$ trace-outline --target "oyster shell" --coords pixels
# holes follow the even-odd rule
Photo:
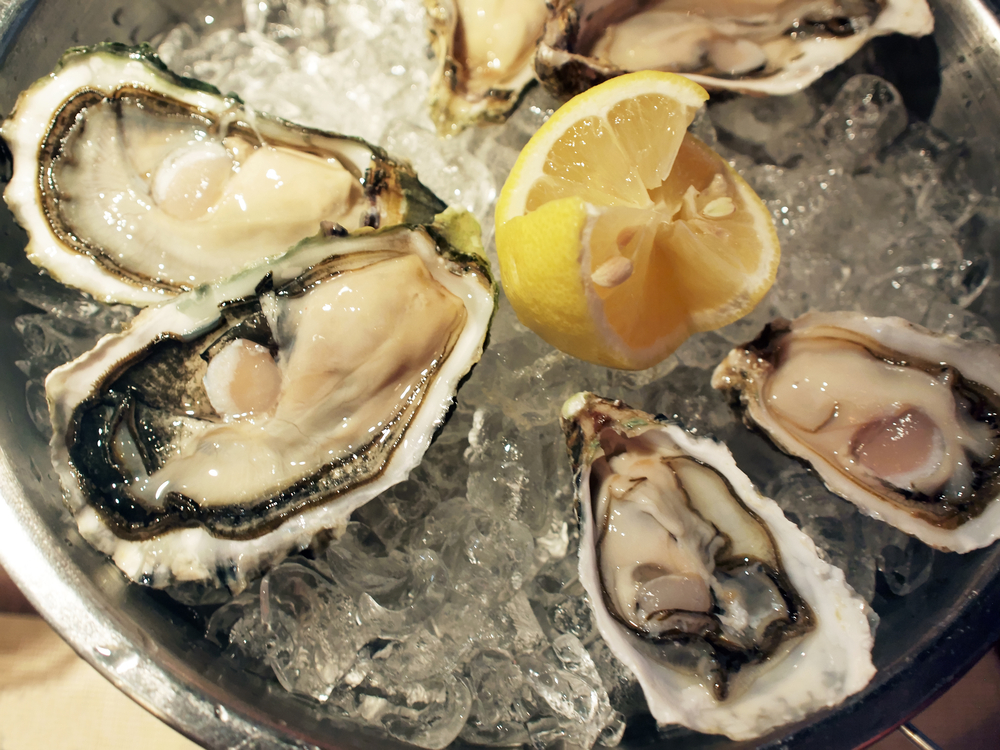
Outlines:
[[[568,399],[561,414],[572,460],[581,521],[579,570],[601,633],[614,653],[637,675],[653,717],[661,724],[677,723],[702,732],[725,734],[734,739],[751,739],[826,706],[833,706],[864,687],[875,673],[870,656],[873,643],[864,603],[846,583],[842,571],[821,560],[812,541],[787,520],[774,502],[759,495],[746,475],[739,470],[726,447],[708,438],[695,438],[678,426],[586,392]]]
[[[76,286],[102,300],[145,305],[205,283],[230,276],[249,262],[282,253],[326,222],[351,230],[404,223],[429,223],[445,206],[417,180],[413,171],[362,140],[301,127],[249,109],[233,96],[224,96],[210,85],[170,73],[148,46],[100,45],[69,50],[52,73],[23,92],[0,130],[13,155],[14,173],[3,197],[29,235],[28,257],[61,281]]]
[[[898,32],[913,36],[925,36],[933,31],[933,18],[925,0],[762,0],[753,3],[719,0],[708,3],[695,0],[559,0],[538,49],[535,65],[539,80],[557,96],[570,96],[617,75],[635,70],[656,69],[681,73],[708,88],[777,95],[796,93],[851,56],[872,37]]]
[[[943,550],[966,552],[992,543],[1000,534],[1000,346],[936,334],[899,318],[876,318],[853,312],[814,312],[790,322],[780,319],[768,325],[756,340],[731,351],[713,373],[713,387],[731,392],[744,409],[744,420],[761,428],[781,449],[808,462],[832,491],[854,503],[865,513]]]
[[[103,337],[92,351],[53,371],[45,382],[54,432],[51,444],[53,462],[83,536],[113,560],[131,579],[157,587],[189,582],[239,591],[253,574],[325,531],[341,529],[354,509],[405,477],[418,463],[451,406],[459,384],[480,357],[498,292],[485,259],[478,254],[478,224],[466,213],[444,225],[418,228],[400,226],[357,236],[308,239],[278,259],[258,263],[229,279],[195,289],[139,314],[125,332]]]
[[[441,135],[453,134],[472,124],[483,121],[502,122],[515,107],[523,90],[535,77],[532,61],[549,12],[545,0],[425,0],[428,19],[428,31],[438,64],[430,85],[429,102],[432,117]]]

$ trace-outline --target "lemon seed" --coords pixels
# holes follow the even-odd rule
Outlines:
[[[632,275],[633,269],[633,265],[629,259],[622,256],[616,256],[604,262],[592,273],[591,278],[594,284],[605,288],[609,288],[617,286],[624,282]]]
[[[720,197],[709,202],[702,210],[702,214],[709,218],[720,218],[731,215],[735,210],[735,206],[733,200],[728,197]]]

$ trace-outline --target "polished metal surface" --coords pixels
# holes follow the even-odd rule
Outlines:
[[[80,539],[62,502],[43,438],[32,425],[25,407],[25,378],[14,364],[24,351],[11,322],[29,309],[5,283],[0,286],[0,394],[5,408],[0,413],[0,561],[51,625],[87,660],[135,700],[202,745],[212,748],[365,748],[374,745],[370,736],[337,725],[309,702],[285,692],[276,683],[234,669],[202,635],[191,615],[159,593],[126,583],[115,567]],[[1000,548],[994,547],[964,556],[937,554],[932,579],[911,597],[877,596],[875,606],[882,618],[874,657],[880,672],[860,696],[765,740],[766,747],[839,749],[860,746],[890,730],[961,674],[1000,633]],[[1000,25],[981,2],[935,2],[936,43],[889,40],[864,53],[897,78],[894,82],[934,126],[967,145],[976,189],[994,193],[1000,168],[1000,140],[995,136],[1000,108]],[[139,42],[174,24],[193,3],[146,0],[125,3],[0,0],[0,112],[9,111],[19,91],[50,70],[65,47],[105,40]],[[0,262],[5,278],[34,272],[23,256],[25,237],[4,207],[0,209]],[[974,307],[1000,331],[1000,291],[993,281]],[[657,744],[652,726],[638,722],[626,736],[623,747],[647,747]],[[747,748],[760,743],[732,743],[723,738],[691,735],[684,748]],[[1000,261],[1000,242],[993,242],[994,264]],[[397,746],[381,738],[380,747]],[[10,167],[0,164],[0,178]]]
[[[942,750],[938,745],[933,742],[917,728],[908,722],[901,725],[898,731],[909,740],[913,745],[921,750]]]

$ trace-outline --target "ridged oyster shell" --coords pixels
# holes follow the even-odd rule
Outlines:
[[[430,87],[429,102],[432,118],[441,135],[455,134],[470,125],[480,122],[502,122],[516,106],[523,90],[535,77],[532,61],[549,12],[545,0],[425,0],[431,44],[438,62]]]
[[[844,573],[821,559],[812,541],[787,520],[774,502],[760,495],[724,446],[708,438],[696,438],[675,424],[586,392],[570,398],[561,410],[572,462],[581,523],[579,573],[593,608],[599,630],[615,655],[635,673],[658,724],[680,724],[702,732],[724,734],[734,739],[750,739],[844,700],[864,688],[875,672],[871,659],[873,641],[864,603],[845,582]],[[763,654],[748,646],[738,671],[730,672],[723,691],[709,660],[727,665],[725,641],[761,629]],[[762,604],[745,581],[758,581],[769,591]],[[647,619],[614,608],[633,604]],[[672,609],[664,600],[690,602]],[[753,625],[765,615],[776,620]],[[712,601],[698,602],[708,591]]]
[[[556,96],[571,96],[618,75],[635,70],[658,69],[681,73],[708,88],[774,95],[788,95],[801,90],[854,54],[872,37],[894,33],[923,36],[933,31],[933,18],[925,0],[844,0],[836,3],[795,0],[791,2],[746,4],[727,0],[700,3],[693,0],[662,0],[653,3],[634,0],[558,0],[538,49],[535,63],[537,78]]]
[[[324,532],[337,533],[353,510],[406,476],[416,466],[451,407],[460,382],[480,358],[498,292],[478,242],[478,224],[466,213],[441,226],[396,227],[362,235],[308,239],[280,258],[256,264],[230,279],[197,288],[160,306],[142,311],[124,332],[103,337],[92,351],[52,372],[45,383],[53,425],[51,457],[82,535],[134,580],[156,587],[188,584],[240,591],[252,575]],[[240,366],[219,365],[234,348],[250,351]],[[220,368],[225,399],[218,397]]]
[[[964,553],[990,544],[1000,535],[1000,346],[935,333],[900,318],[878,318],[855,312],[812,312],[791,321],[775,320],[753,341],[731,351],[713,372],[713,387],[729,391],[744,411],[744,421],[763,430],[781,449],[808,462],[833,492],[851,501],[864,512],[940,549]]]
[[[297,242],[318,232],[322,221],[349,229],[431,222],[445,205],[417,180],[411,168],[360,139],[302,127],[252,110],[233,96],[225,96],[209,84],[172,74],[147,46],[99,45],[68,50],[53,72],[24,91],[0,131],[12,152],[15,171],[4,195],[17,220],[29,233],[28,257],[58,279],[105,301],[145,305],[234,273],[248,263],[282,253]]]

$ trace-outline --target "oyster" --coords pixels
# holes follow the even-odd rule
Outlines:
[[[548,15],[546,0],[425,0],[428,17],[428,30],[438,65],[431,82],[429,100],[432,118],[441,134],[451,134],[479,121],[503,121],[518,102],[521,92],[535,77],[532,61]]]
[[[712,386],[732,392],[745,409],[744,420],[761,428],[782,450],[809,462],[832,491],[856,504],[863,512],[943,550],[966,552],[988,545],[1000,535],[1000,346],[936,334],[899,318],[876,318],[853,312],[815,312],[791,321],[776,319],[752,342],[732,350],[714,372]]]
[[[914,36],[925,36],[933,31],[933,18],[925,0],[759,0],[755,2],[678,0],[560,0],[548,23],[536,57],[536,73],[544,85],[558,96],[570,96],[622,73],[646,69],[657,69],[681,73],[709,88],[782,95],[798,92],[854,54],[871,38],[896,32]]]
[[[92,351],[50,373],[45,385],[53,424],[52,459],[83,537],[112,558],[131,579],[157,587],[193,582],[240,591],[251,575],[293,550],[306,546],[319,532],[342,528],[352,510],[406,477],[419,461],[452,404],[458,385],[481,355],[497,292],[487,263],[478,252],[478,223],[464,212],[445,224],[418,228],[401,226],[355,236],[310,238],[280,258],[255,264],[232,278],[188,292],[163,305],[142,311],[124,332],[103,337]]]
[[[567,401],[561,415],[573,463],[581,521],[579,570],[601,633],[614,653],[637,675],[653,717],[661,724],[676,723],[704,732],[725,734],[734,739],[750,739],[826,706],[833,706],[864,687],[875,673],[870,656],[873,643],[864,603],[845,582],[843,572],[820,559],[812,542],[787,520],[774,502],[759,495],[722,445],[619,403],[581,392]]]
[[[54,276],[103,300],[143,305],[232,274],[251,261],[282,253],[301,239],[316,234],[322,221],[351,230],[404,223],[429,223],[445,206],[417,180],[413,171],[362,140],[301,127],[249,109],[233,96],[225,96],[207,84],[172,74],[147,46],[102,45],[68,50],[54,72],[24,91],[0,131],[13,153],[14,173],[4,195],[18,221],[29,233],[28,257]]]

